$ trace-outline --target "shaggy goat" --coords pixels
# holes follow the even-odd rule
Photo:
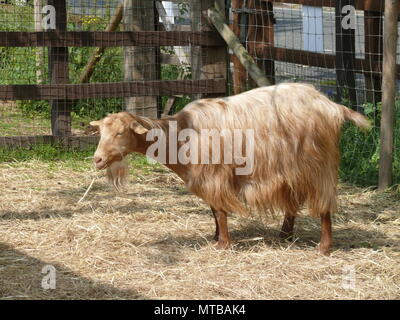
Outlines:
[[[279,85],[259,88],[226,98],[202,99],[190,103],[181,111],[173,116],[154,120],[123,112],[110,115],[101,120],[91,122],[92,126],[99,127],[101,137],[94,159],[97,169],[107,168],[108,176],[117,187],[127,172],[124,157],[131,152],[146,153],[154,141],[147,141],[146,136],[154,127],[164,132],[168,160],[164,164],[181,177],[190,191],[201,198],[210,206],[215,218],[216,228],[215,240],[218,248],[228,248],[230,244],[227,222],[228,213],[244,213],[254,210],[265,212],[274,212],[279,211],[285,214],[280,237],[287,238],[292,236],[295,217],[302,205],[306,204],[311,215],[321,219],[321,237],[318,249],[321,254],[329,254],[332,240],[330,215],[336,210],[336,191],[338,175],[339,154],[338,145],[341,127],[344,121],[349,120],[361,128],[367,129],[369,125],[367,119],[360,114],[331,101],[312,86],[294,83],[284,83]],[[253,145],[253,163],[249,174],[238,175],[235,170],[243,167],[243,163],[218,163],[174,162],[170,160],[177,156],[168,153],[171,136],[185,129],[193,129],[196,135],[191,137],[198,142],[210,139],[201,135],[202,129],[213,129],[219,131],[230,129],[254,130]],[[213,152],[212,147],[204,148],[197,153],[197,159],[201,154]],[[186,141],[177,141],[177,148],[182,147]],[[221,139],[218,146],[225,146]],[[170,126],[173,121],[176,125]]]

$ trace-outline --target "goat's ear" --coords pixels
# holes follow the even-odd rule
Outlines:
[[[148,129],[142,126],[142,125],[135,121],[133,121],[132,123],[131,121],[130,128],[131,130],[138,134],[143,134],[148,132]]]
[[[100,120],[96,121],[91,121],[89,124],[91,125],[89,126],[98,127],[100,126]]]

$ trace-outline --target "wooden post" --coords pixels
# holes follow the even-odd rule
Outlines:
[[[44,47],[36,47],[36,80],[37,84],[43,84],[44,82],[44,74],[43,70],[44,66]],[[41,14],[42,6],[42,0],[34,0],[33,4],[34,8],[34,15],[35,31],[37,32],[41,32],[43,31],[42,24],[42,12]]]
[[[238,58],[245,68],[255,83],[259,86],[267,86],[272,84],[265,75],[263,71],[259,68],[252,57],[243,46],[226,23],[220,13],[216,8],[210,7],[208,10],[208,15],[213,24],[227,44],[228,46]]]
[[[227,59],[228,55],[227,47],[225,46],[223,47],[208,47],[202,48],[201,73],[200,79],[227,79],[227,69],[228,63]],[[225,17],[225,0],[201,0],[202,20],[202,31],[213,31],[217,32],[214,26],[210,22],[208,18],[208,8],[216,7]],[[220,96],[220,94],[209,94],[202,97],[211,97]]]
[[[143,80],[156,80],[158,74],[156,64],[156,52],[155,48],[145,47],[124,47],[124,81]],[[124,10],[123,22],[125,31],[149,31],[154,30],[155,26],[154,7],[154,1],[144,0],[124,0]],[[157,97],[149,96],[143,96],[141,97],[130,97],[125,99],[125,109],[129,112],[144,116],[156,118],[158,113],[158,108]]]
[[[226,47],[200,47],[196,46],[192,48],[191,56],[192,64],[192,80],[207,79],[226,79],[227,61],[227,52]],[[225,14],[225,2],[222,0],[191,0],[192,31],[208,31],[215,30],[213,26],[209,23],[207,10],[215,5]],[[214,94],[204,94],[202,95],[194,95],[194,99],[219,96]]]
[[[153,77],[156,79],[161,79],[161,48],[159,47],[155,47],[154,49],[153,47],[154,53],[154,58],[155,62],[154,69],[155,73]],[[160,19],[159,13],[155,5],[155,2],[153,1],[154,28],[156,31],[160,31],[164,30],[164,29],[163,25],[159,23]],[[155,97],[156,109],[156,117],[159,118],[162,116],[161,100],[162,102],[161,96],[157,96]]]
[[[373,64],[381,65],[383,53],[383,21],[381,12],[369,11],[364,11],[364,24],[365,32],[364,30],[365,44],[365,59],[369,65],[375,65]],[[364,72],[366,91],[366,101],[375,104],[381,101],[382,97],[381,89],[382,77],[380,73]]]
[[[248,22],[247,43],[247,47],[250,54],[255,60],[260,69],[263,70],[268,79],[272,85],[275,81],[275,65],[274,60],[263,60],[263,57],[267,56],[267,52],[274,47],[274,29],[273,6],[273,2],[262,0],[248,0],[249,18]]]
[[[338,99],[343,99],[348,94],[347,98],[349,99],[352,108],[356,110],[357,102],[355,75],[355,30],[351,27],[347,29],[343,28],[342,21],[346,14],[342,14],[342,8],[347,5],[349,5],[355,8],[355,0],[338,0],[334,2],[336,3],[335,9],[336,49],[336,64],[337,86],[337,91]]]
[[[191,46],[191,74],[193,80],[197,80],[201,78],[201,57],[202,51],[200,46]],[[191,26],[191,31],[201,31],[202,27],[201,20],[201,0],[191,0],[190,4]],[[193,99],[200,99],[202,95],[198,94],[193,95]]]
[[[48,60],[49,64],[49,72],[50,82],[53,84],[66,84],[69,82],[68,67],[68,47],[49,47],[49,56]],[[71,101],[65,100],[51,100],[51,118],[52,134],[55,136],[66,136],[71,135]],[[67,27],[67,21],[66,0],[48,0],[48,5],[54,6],[56,15],[56,30],[60,32],[66,31]]]
[[[382,104],[380,147],[379,188],[381,190],[385,189],[392,185],[393,181],[393,160],[394,138],[394,121],[396,85],[396,55],[398,32],[399,0],[385,0],[384,31],[383,61]]]
[[[227,47],[194,47],[195,50],[192,49],[192,79],[226,79],[227,69]],[[225,11],[225,4],[224,0],[192,0],[197,6],[197,13],[192,11],[192,15],[196,20],[192,22],[192,31],[216,31],[208,19],[208,9],[214,7],[215,4],[224,15]],[[203,97],[201,98],[220,96],[220,94],[203,94],[205,95],[196,96],[196,98]],[[196,10],[196,6],[192,9]]]
[[[232,53],[231,57],[231,61],[233,65],[232,77],[233,83],[233,93],[238,94],[243,91],[247,90],[246,83],[246,71],[244,67],[236,55]],[[240,25],[240,21],[242,13],[239,12],[243,4],[243,0],[232,0],[231,4],[232,6],[232,23],[230,27],[235,35],[236,37],[240,38],[240,31],[241,33]]]

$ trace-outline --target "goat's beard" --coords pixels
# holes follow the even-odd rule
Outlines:
[[[121,189],[124,185],[125,184],[128,173],[128,164],[124,157],[122,160],[113,162],[107,169],[106,174],[108,182],[112,184],[119,192]]]

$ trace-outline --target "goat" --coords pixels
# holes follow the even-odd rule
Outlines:
[[[168,161],[164,164],[177,174],[183,180],[190,191],[205,201],[211,208],[215,219],[217,248],[225,249],[231,245],[227,224],[227,213],[245,214],[255,210],[261,212],[281,212],[285,214],[280,236],[291,239],[296,215],[304,203],[307,205],[310,215],[321,219],[321,229],[320,242],[317,248],[321,254],[328,255],[332,244],[331,215],[337,208],[336,192],[338,179],[339,151],[338,146],[342,124],[347,120],[354,122],[359,128],[368,129],[370,125],[368,120],[360,114],[330,100],[310,85],[295,83],[283,83],[278,85],[258,88],[231,97],[202,99],[191,102],[175,115],[159,119],[151,119],[123,112],[109,115],[100,121],[91,121],[91,125],[99,129],[100,140],[93,159],[98,170],[107,168],[108,178],[118,187],[127,173],[126,164],[123,160],[128,153],[135,152],[145,154],[154,141],[147,141],[146,137],[154,127],[166,134],[166,145],[170,144],[169,137],[186,129],[194,129],[198,143],[202,138],[200,132],[204,129],[254,129],[254,156],[252,169],[247,175],[237,175],[234,170],[244,166],[235,162],[230,164],[218,163],[187,163]],[[170,130],[172,121],[176,123],[174,134]],[[170,154],[166,146],[168,160],[172,159],[174,155]],[[212,151],[212,147],[199,153]],[[178,148],[185,142],[179,141]]]

